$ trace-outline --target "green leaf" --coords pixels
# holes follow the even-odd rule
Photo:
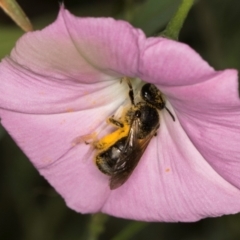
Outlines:
[[[0,50],[0,59],[1,59],[5,56],[10,53],[11,49],[14,47],[15,43],[17,40],[23,33],[19,28],[15,27],[9,27],[1,26],[0,24],[1,33]]]

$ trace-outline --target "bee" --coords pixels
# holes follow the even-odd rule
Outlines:
[[[142,86],[140,93],[141,100],[136,103],[133,88],[130,79],[126,78],[129,88],[129,97],[132,105],[127,109],[125,111],[120,119],[116,119],[112,117],[108,119],[109,123],[114,125],[117,129],[113,132],[103,137],[94,144],[97,151],[95,158],[96,164],[99,170],[103,173],[110,176],[109,186],[111,190],[118,188],[125,183],[135,168],[151,140],[155,136],[160,125],[160,121],[159,110],[166,109],[175,122],[175,119],[173,115],[166,106],[166,104],[161,93],[154,84],[147,83]]]

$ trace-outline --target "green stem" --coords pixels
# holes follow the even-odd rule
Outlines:
[[[132,239],[133,236],[144,228],[150,223],[147,222],[133,222],[131,223],[111,240],[125,240]]]
[[[88,235],[87,239],[90,240],[96,240],[98,239],[100,234],[102,234],[105,230],[105,224],[108,219],[108,215],[102,214],[103,213],[98,213],[93,215],[92,214],[91,218],[88,231]]]
[[[124,19],[129,22],[131,22],[133,14],[134,5],[133,0],[125,0],[125,12],[124,10],[125,14],[124,13],[125,17]]]
[[[172,19],[171,19],[166,28],[160,35],[174,40],[178,40],[179,33],[188,14],[190,10],[194,3],[194,0],[182,0],[182,2],[179,7],[176,13]]]

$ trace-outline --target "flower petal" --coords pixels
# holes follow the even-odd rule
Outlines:
[[[212,68],[193,50],[184,44],[165,39],[149,38],[142,58],[141,67],[141,77],[146,80],[155,83],[167,97],[175,109],[181,123],[193,143],[215,170],[231,183],[240,188],[240,179],[239,175],[240,167],[240,151],[237,144],[240,140],[239,129],[240,131],[240,101],[238,91],[238,81],[237,72],[234,70],[221,71],[217,72]]]
[[[77,113],[68,113],[72,116],[60,115],[41,115],[36,119],[33,114],[32,118],[25,114],[6,112],[0,109],[0,114],[3,118],[3,125],[18,139],[18,143],[23,150],[27,149],[28,156],[41,173],[64,198],[68,206],[77,211],[84,213],[102,211],[116,216],[133,219],[149,221],[194,221],[209,216],[217,216],[228,213],[237,213],[240,209],[240,204],[238,200],[240,196],[240,191],[227,182],[213,170],[196,149],[182,129],[178,122],[173,122],[168,114],[163,114],[160,128],[157,137],[153,139],[132,175],[124,185],[116,190],[110,191],[108,184],[108,178],[99,171],[91,159],[84,159],[90,145],[81,144],[73,146],[73,141],[77,134],[87,134],[87,129],[91,128],[89,118],[94,114],[86,111],[84,117]],[[102,113],[104,109],[94,110],[96,116]],[[46,126],[44,131],[42,125]],[[81,118],[81,124],[78,123]]]
[[[240,188],[240,149],[238,144],[240,141],[240,102],[238,90],[238,78],[236,70],[224,70],[226,71],[216,72],[215,76],[201,83],[184,87],[168,88],[163,88],[163,90],[168,96],[179,117],[181,124],[184,128],[192,142],[204,157],[219,174],[234,185]]]
[[[140,30],[134,29],[131,25],[123,21],[117,21],[111,18],[83,18],[75,17],[62,7],[61,8],[57,20],[52,24],[41,31],[36,31],[32,33],[25,34],[18,42],[11,54],[11,58],[22,66],[47,77],[62,79],[71,78],[79,82],[96,82],[102,80],[107,80],[118,77],[135,75],[137,69],[139,49],[139,39],[145,40],[145,34]]]
[[[230,71],[220,73],[216,72],[193,51],[186,45],[162,38],[151,38],[146,40],[142,31],[135,29],[127,23],[109,18],[96,19],[90,18],[76,18],[62,8],[56,22],[41,31],[26,34],[20,40],[10,56],[0,63],[0,110],[1,122],[45,178],[49,181],[64,198],[69,207],[83,213],[102,211],[116,216],[149,221],[194,221],[209,216],[218,216],[228,213],[240,212],[240,197],[238,172],[239,168],[239,151],[236,144],[240,139],[236,132],[239,128],[239,120],[236,74]],[[164,109],[161,113],[161,125],[157,137],[153,138],[144,155],[128,181],[118,189],[110,191],[108,184],[108,177],[101,173],[87,154],[90,146],[78,143],[78,137],[92,132],[123,103],[127,96],[127,87],[117,81],[124,76],[139,77],[146,81],[157,84],[170,101],[173,107],[172,112],[177,119],[175,123]],[[227,137],[219,144],[219,136]],[[237,123],[231,124],[236,117]]]
[[[34,114],[46,114],[63,113],[95,108],[110,104],[114,99],[119,98],[118,101],[124,101],[120,96],[128,96],[126,91],[127,87],[125,84],[120,84],[120,81],[107,81],[97,82],[94,84],[81,83],[68,78],[64,79],[56,79],[51,77],[47,77],[41,74],[37,74],[24,68],[9,58],[5,58],[0,65],[0,77],[1,81],[0,90],[0,106],[11,111]]]
[[[135,77],[138,70],[139,53],[146,40],[145,34],[139,29],[135,29],[127,22],[110,18],[83,18],[75,17],[68,12],[62,10],[61,13],[64,19],[65,23],[73,42],[81,56],[83,56],[87,62],[91,62],[93,66],[109,75],[121,77],[124,76]]]
[[[174,122],[168,114],[164,112],[157,137],[152,140],[145,153],[129,180],[120,188],[111,192],[111,195],[103,208],[103,212],[112,214],[116,216],[133,219],[149,221],[195,221],[205,217],[214,216],[219,216],[228,213],[235,213],[240,211],[240,191],[225,180],[219,175],[215,171],[206,161],[192,143],[186,134],[178,121]]]
[[[194,51],[187,45],[182,43],[167,39],[163,38],[148,38],[146,41],[145,46],[142,50],[139,67],[139,77],[144,80],[152,83],[156,84],[161,87],[164,86],[182,86],[202,82],[204,77],[213,75],[215,72],[213,68],[209,66],[208,62],[203,61],[199,54]]]
[[[77,112],[59,114],[45,115],[32,115],[13,112],[0,109],[0,115],[2,119],[2,124],[13,137],[21,148],[26,154],[34,165],[38,170],[62,196],[71,207],[83,213],[95,212],[99,211],[108,196],[110,190],[107,183],[107,178],[98,170],[93,161],[93,156],[88,154],[90,145],[83,143],[78,143],[78,137],[92,132],[106,114],[110,115],[116,103],[107,108],[104,107],[96,109]]]
[[[138,41],[145,39],[145,35],[139,30],[134,29],[131,25],[123,21],[116,21],[110,18],[79,18],[75,17],[62,7],[57,20],[52,24],[41,31],[37,31],[26,34],[19,40],[10,57],[3,60],[0,66],[0,76],[1,80],[0,93],[1,94],[0,105],[7,109],[20,112],[41,114],[44,113],[62,113],[70,111],[74,111],[101,106],[107,104],[107,99],[112,99],[116,97],[116,93],[120,93],[123,88],[119,85],[115,90],[107,93],[108,97],[100,94],[101,90],[114,84],[111,80],[118,80],[122,77],[128,75],[134,75],[137,70],[139,47]]]
[[[18,42],[10,57],[3,60],[0,65],[0,109],[1,123],[13,137],[35,166],[66,200],[68,204],[82,212],[98,212],[110,191],[108,184],[108,178],[101,173],[95,166],[92,160],[84,162],[83,158],[89,147],[84,144],[76,144],[75,139],[83,135],[91,133],[124,102],[128,95],[127,86],[118,82],[119,76],[133,74],[137,61],[134,55],[139,52],[137,42],[140,35],[145,38],[144,34],[140,31],[136,30],[127,23],[110,19],[99,19],[96,26],[94,19],[83,20],[82,28],[70,35],[65,24],[72,24],[78,26],[73,22],[79,20],[62,9],[56,22],[43,30],[24,35]],[[79,52],[79,46],[90,44]],[[121,34],[122,38],[120,43],[116,33]],[[94,65],[95,59],[99,59],[99,66]],[[91,56],[92,62],[83,55]],[[96,29],[88,34],[88,29]],[[96,33],[95,41],[90,41]],[[112,76],[104,73],[110,71]],[[129,60],[125,58],[126,52]],[[100,50],[105,48],[105,52]],[[111,59],[107,58],[107,53]]]

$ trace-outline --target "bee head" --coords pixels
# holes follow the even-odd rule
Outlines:
[[[147,103],[160,110],[164,108],[165,108],[165,102],[163,98],[161,93],[155,85],[148,83],[144,85],[143,86],[141,90],[141,96],[143,100]]]

